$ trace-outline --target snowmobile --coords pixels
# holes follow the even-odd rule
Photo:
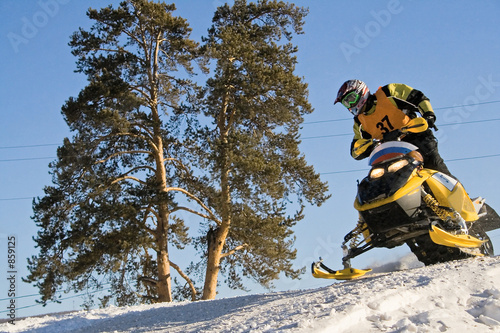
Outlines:
[[[393,138],[388,140],[364,140],[357,142],[354,148],[359,151],[366,150],[367,145],[375,145],[369,157],[370,172],[359,184],[354,206],[359,213],[359,220],[355,228],[346,235],[342,244],[343,254],[342,262],[344,268],[340,270],[330,269],[320,260],[312,264],[312,275],[317,278],[347,280],[359,278],[372,270],[351,268],[350,260],[374,248],[392,248],[406,244],[419,260],[426,265],[478,256],[493,256],[493,245],[486,232],[500,228],[500,216],[480,197],[471,199],[461,183],[452,177],[437,171],[425,168],[422,156],[414,145],[400,140],[406,135],[425,131],[428,127],[426,120],[419,117],[413,119],[403,128],[387,136]]]

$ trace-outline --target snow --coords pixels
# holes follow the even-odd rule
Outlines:
[[[356,281],[332,282],[331,286],[315,289],[278,292],[228,298],[206,301],[119,307],[27,318],[14,321],[15,325],[7,323],[0,324],[1,332],[189,332],[493,332],[500,332],[500,256],[455,261],[421,268],[406,257],[393,264],[379,267],[374,273]],[[403,269],[395,272],[385,272],[394,269]]]

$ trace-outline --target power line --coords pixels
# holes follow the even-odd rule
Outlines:
[[[500,121],[500,118],[496,118],[492,119],[489,119],[472,121],[451,123],[442,124],[438,125],[441,127],[446,126],[452,126],[466,124],[478,123],[487,122]],[[352,133],[344,133],[342,134],[335,134],[319,136],[309,137],[305,137],[301,138],[302,140],[315,139],[320,139],[334,137],[348,136],[352,136]],[[10,162],[30,160],[53,159],[57,157],[40,157],[38,158],[26,158],[12,159],[0,160],[0,162]],[[15,148],[23,148],[45,146],[52,146],[58,144],[45,144],[41,145],[32,145],[12,147],[0,147],[0,149]],[[326,122],[333,121],[349,120],[353,120],[349,118],[347,119],[328,120],[322,121],[311,122],[307,124]]]
[[[489,154],[491,155],[486,155],[460,158],[450,159],[445,160],[445,162],[452,162],[470,160],[487,158],[500,157],[500,154]],[[364,169],[344,170],[338,171],[326,172],[322,172],[319,174],[323,175],[342,174],[358,172],[362,172],[360,171],[366,172],[370,170],[371,169],[366,168]],[[23,200],[32,199],[35,197],[23,197],[21,198],[0,198],[0,201],[10,201]]]
[[[440,127],[445,126],[449,126],[465,124],[477,123],[486,122],[495,121],[499,121],[500,119],[500,118],[496,118],[494,119],[477,120],[475,121],[459,122],[453,123],[441,124],[439,125]]]
[[[445,160],[445,162],[452,162],[468,160],[479,159],[485,158],[500,157],[500,154],[493,154],[489,155],[486,155],[471,157],[458,158]],[[369,171],[371,169],[366,168],[364,169],[347,170],[328,172],[323,172],[319,174],[323,175],[336,174],[340,174],[358,172],[364,171],[365,172]]]
[[[32,295],[28,295],[12,297],[0,299],[0,301],[4,301],[14,299],[19,299],[23,298],[32,297],[40,296],[40,294],[30,294]]]
[[[451,162],[467,160],[478,159],[494,157],[496,157],[500,156],[500,154],[493,154],[491,155],[487,155],[472,157],[459,158],[446,160],[446,162]]]
[[[0,162],[13,162],[22,161],[35,160],[50,159],[54,159],[57,157],[36,157],[34,158],[26,158],[8,159],[0,160]]]
[[[467,107],[480,105],[489,104],[500,103],[500,100],[495,100],[497,101],[479,102],[480,103],[465,104],[453,106],[447,106],[443,107],[433,108],[435,110],[441,110],[457,108],[463,107]],[[341,119],[320,120],[318,121],[304,122],[303,125],[315,124],[319,123],[330,122],[334,122],[352,120],[352,118],[343,118]]]
[[[495,118],[491,119],[487,119],[481,120],[469,121],[450,123],[442,124],[438,124],[439,126],[438,127],[448,126],[452,126],[466,124],[478,123],[487,122],[500,121],[500,118]],[[302,140],[313,139],[319,139],[333,137],[347,136],[351,136],[354,134],[352,133],[346,133],[342,134],[336,134],[319,136],[309,137],[305,137],[301,138]],[[348,119],[351,120],[353,119]]]
[[[107,285],[108,286],[112,284],[108,281],[107,283],[103,283],[100,288],[96,288],[92,290],[88,291],[83,291],[79,293],[75,293],[75,295],[65,297],[57,299],[57,302],[73,298],[80,297],[87,295],[105,291]],[[0,301],[4,301],[14,299],[19,299],[24,298],[41,296],[41,294],[30,294],[32,295],[28,295],[12,297],[8,298],[0,299]],[[43,306],[43,304],[41,303],[38,303],[34,304],[21,307],[16,307],[16,309],[24,309],[37,306]],[[5,311],[0,311],[0,313],[3,313],[11,311],[9,310],[3,310]],[[57,293],[61,293],[63,291],[57,291]],[[55,303],[55,301],[50,301],[51,303]]]
[[[476,103],[466,104],[451,106],[444,107],[434,108],[434,110],[439,110],[456,108],[463,107],[475,106],[480,105],[489,104],[500,103],[500,99],[495,101],[482,102]]]
[[[488,155],[483,155],[479,156],[469,157],[450,159],[445,160],[445,162],[452,162],[470,160],[487,158],[500,157],[500,154],[492,154]],[[359,172],[363,171],[365,172],[371,170],[367,168],[363,169],[345,170],[338,171],[326,172],[321,172],[320,174],[322,175],[341,174]],[[31,200],[35,197],[21,197],[17,198],[0,198],[0,201],[9,201],[26,200],[30,199]]]
[[[5,199],[0,198],[0,201],[10,201],[27,200],[31,200],[35,198],[33,197],[21,197],[17,198],[3,198]]]
[[[47,143],[45,144],[24,145],[12,146],[0,146],[0,149],[13,149],[32,148],[52,146],[56,146],[61,145],[56,143]],[[482,102],[469,104],[465,104],[453,106],[449,106],[434,108],[434,110],[439,110],[450,109],[460,107],[467,107],[488,104],[500,103],[500,100],[496,100],[494,101]],[[352,120],[352,118],[343,118],[341,119],[320,120],[318,121],[304,122],[303,125],[314,124],[328,122],[332,122],[345,121]],[[488,120],[483,120],[466,122],[446,124],[442,124],[439,126],[447,126],[451,125],[472,123],[479,122],[492,121],[496,121],[500,120],[500,119],[492,119]],[[342,136],[347,134],[334,135],[337,136]],[[9,159],[5,161],[10,161]]]
[[[319,139],[333,137],[347,136],[351,136],[354,134],[350,133],[347,133],[343,134],[339,134],[325,135],[321,136],[307,137],[301,138],[302,140],[313,139]]]
[[[63,297],[65,298],[60,298],[56,301],[51,301],[51,303],[56,303],[65,300],[78,297],[82,297],[86,295],[93,294],[104,291],[104,289],[98,289],[93,291],[72,295],[74,296]],[[36,303],[34,304],[33,304],[21,307],[16,307],[16,310],[24,309],[33,307],[38,306],[43,306],[43,304],[41,303]],[[5,313],[11,311],[9,310],[2,310],[4,311],[0,311],[0,313]],[[28,297],[32,297],[32,295],[27,295],[29,296],[25,296],[15,297],[17,298]],[[34,296],[41,296],[38,294]]]
[[[352,118],[341,118],[343,119],[338,119],[324,120],[308,122],[301,123],[304,125],[320,123],[328,122],[332,122],[343,121],[352,120]]]
[[[48,146],[57,146],[60,144],[39,144],[35,145],[28,145],[12,146],[8,146],[0,147],[0,149],[12,149],[29,148],[43,147]]]
[[[320,173],[321,175],[336,174],[350,173],[357,172],[366,171],[364,172],[371,170],[369,169],[356,169],[354,170],[345,170],[341,171],[325,172]]]
[[[57,146],[60,144],[52,143],[48,143],[46,144],[25,145],[13,146],[6,146],[0,147],[0,149],[13,149],[30,148],[34,148],[52,146]],[[495,101],[481,102],[477,103],[465,104],[454,106],[450,106],[434,108],[434,110],[439,110],[450,109],[460,107],[465,107],[488,104],[500,103],[500,99]],[[493,121],[500,121],[500,118],[493,119],[489,119],[473,121],[451,123],[439,124],[439,126],[451,126],[455,125],[477,123]],[[303,125],[331,122],[345,121],[352,120],[352,118],[341,118],[343,119],[319,120],[321,121],[304,122]],[[301,138],[302,140],[335,137],[345,136],[352,135],[352,133],[346,133],[344,134],[336,134],[320,136],[311,137],[307,137]],[[30,158],[10,159],[0,160],[0,162],[6,162],[21,161],[30,160],[49,159],[53,159],[56,157],[40,157],[38,158]]]

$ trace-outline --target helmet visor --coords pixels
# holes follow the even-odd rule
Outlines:
[[[345,107],[349,109],[356,106],[360,99],[360,94],[359,94],[354,91],[353,91],[349,93],[342,98],[341,102]]]

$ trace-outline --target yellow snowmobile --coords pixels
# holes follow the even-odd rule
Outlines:
[[[351,268],[350,259],[377,247],[392,248],[406,243],[420,261],[427,265],[476,256],[493,256],[493,246],[486,232],[500,227],[500,219],[496,212],[481,198],[471,199],[460,182],[449,176],[437,171],[424,168],[422,156],[417,152],[417,147],[399,139],[406,134],[422,132],[427,129],[427,122],[422,118],[414,118],[398,133],[398,140],[386,142],[367,140],[359,143],[354,149],[366,149],[366,145],[376,144],[369,158],[371,169],[368,175],[359,184],[354,206],[359,213],[359,220],[355,228],[345,236],[342,246],[344,251],[343,262],[344,269],[336,271],[329,268],[320,261],[312,263],[312,275],[317,278],[348,280],[360,277],[372,270],[363,270]]]

